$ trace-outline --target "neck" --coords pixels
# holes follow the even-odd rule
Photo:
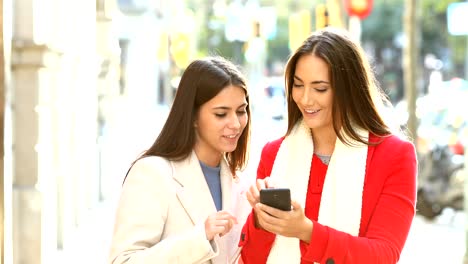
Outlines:
[[[222,153],[215,153],[208,151],[207,151],[202,148],[197,147],[197,145],[195,145],[194,150],[197,156],[198,160],[202,162],[206,165],[212,167],[218,167],[220,163],[222,157]]]
[[[311,129],[314,147],[314,153],[327,156],[331,156],[334,150],[335,145],[337,138],[337,136],[332,126],[331,128],[315,129]]]

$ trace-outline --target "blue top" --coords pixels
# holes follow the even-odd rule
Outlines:
[[[212,167],[208,166],[200,161],[199,161],[205,178],[211,193],[213,200],[218,211],[222,210],[222,195],[220,177],[220,166],[216,167]]]

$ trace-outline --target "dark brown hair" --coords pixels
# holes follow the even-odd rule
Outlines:
[[[198,112],[201,106],[214,97],[223,89],[231,85],[239,87],[244,89],[246,96],[247,103],[246,112],[250,118],[250,113],[249,98],[245,78],[238,68],[231,62],[219,56],[215,56],[193,61],[186,69],[182,76],[170,111],[166,121],[159,135],[153,144],[147,151],[143,153],[139,159],[149,156],[158,156],[175,161],[182,160],[188,157],[192,151],[195,144],[195,132],[194,123]],[[236,170],[245,168],[248,158],[248,152],[250,133],[250,119],[249,117],[247,123],[239,139],[237,148],[233,152],[224,153],[231,172],[234,176]]]
[[[329,28],[316,32],[307,38],[303,43],[288,60],[285,71],[285,79],[288,108],[288,127],[286,135],[289,135],[293,127],[302,116],[301,112],[292,97],[292,90],[297,62],[301,56],[313,54],[328,63],[331,86],[334,92],[332,113],[334,129],[339,139],[345,143],[350,144],[349,138],[365,144],[370,144],[365,140],[360,138],[354,127],[359,127],[379,136],[386,136],[390,134],[390,129],[378,111],[378,103],[387,103],[388,101],[378,86],[364,51],[343,31]],[[341,127],[346,137],[341,133]]]

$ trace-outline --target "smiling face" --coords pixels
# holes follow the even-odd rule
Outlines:
[[[292,91],[292,97],[302,114],[305,123],[311,128],[313,133],[325,130],[333,129],[332,117],[333,95],[329,73],[329,67],[325,61],[318,57],[312,54],[307,54],[300,57],[297,62],[294,74],[294,79]]]
[[[218,166],[223,153],[235,151],[237,143],[248,121],[246,92],[243,88],[231,85],[223,89],[214,97],[201,106],[197,114],[195,124],[196,140],[194,149],[200,161],[210,166]]]

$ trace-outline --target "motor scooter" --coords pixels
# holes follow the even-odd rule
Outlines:
[[[417,213],[423,216],[427,219],[431,220],[440,215],[445,208],[452,208],[455,210],[464,210],[464,176],[461,172],[464,166],[464,159],[463,155],[457,155],[453,153],[448,145],[436,145],[426,154],[419,156],[419,169],[417,197],[417,203],[416,205]]]

